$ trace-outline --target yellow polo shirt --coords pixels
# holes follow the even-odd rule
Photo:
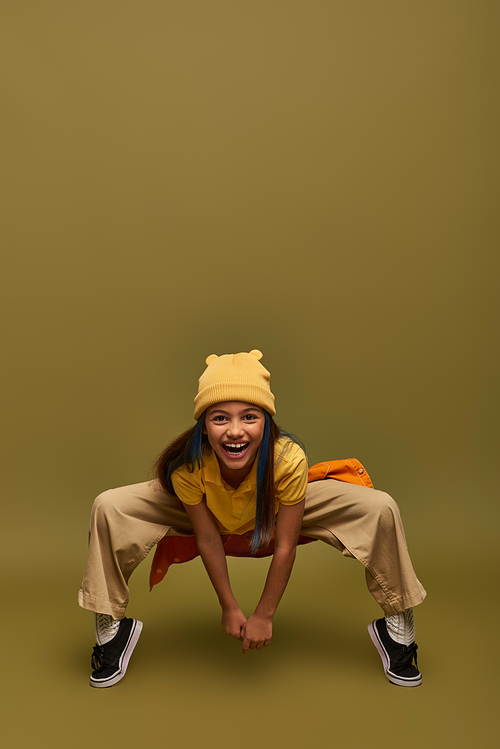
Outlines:
[[[183,502],[190,505],[199,504],[205,496],[207,506],[214,515],[220,532],[241,535],[255,528],[255,521],[257,494],[256,483],[258,454],[250,472],[237,489],[233,488],[222,479],[216,454],[212,451],[209,455],[204,455],[204,465],[190,473],[184,465],[172,473],[172,482],[176,496]],[[299,445],[284,437],[276,441],[274,474],[276,490],[276,514],[280,504],[293,505],[304,499],[306,491],[308,466],[306,457]]]

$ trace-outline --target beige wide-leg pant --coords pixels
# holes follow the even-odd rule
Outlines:
[[[369,590],[386,614],[394,614],[421,603],[427,594],[414,572],[407,549],[404,531],[398,507],[389,495],[381,491],[329,478],[308,484],[301,535],[321,540],[341,551],[344,555],[358,559],[365,567],[366,580]],[[181,502],[175,497],[164,492],[157,480],[105,491],[97,497],[92,508],[88,561],[78,599],[80,606],[95,612],[110,614],[116,619],[123,619],[129,598],[128,580],[133,571],[155,545],[167,534],[181,536],[193,535],[193,529]]]

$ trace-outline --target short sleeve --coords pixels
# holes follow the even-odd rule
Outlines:
[[[184,465],[172,473],[171,480],[176,495],[183,503],[191,505],[197,505],[202,501],[204,494],[204,488],[200,478],[200,472],[196,471],[191,474]]]
[[[305,497],[307,485],[308,469],[308,462],[305,454],[301,447],[295,443],[290,441],[284,444],[280,444],[276,455],[275,472],[275,477],[276,495],[279,502],[285,505],[292,505],[302,501]],[[280,447],[283,452],[280,455]]]

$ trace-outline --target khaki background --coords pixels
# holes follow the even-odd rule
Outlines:
[[[485,1],[268,0],[15,1],[0,6],[3,153],[2,387],[4,427],[2,582],[4,608],[2,725],[10,747],[129,746],[155,741],[179,747],[344,745],[494,747],[498,602],[498,435],[498,234],[498,3]],[[362,568],[319,543],[299,550],[297,566],[278,614],[271,648],[241,657],[239,644],[223,635],[216,601],[199,560],[174,570],[153,594],[147,592],[148,561],[133,576],[131,613],[146,624],[126,679],[113,690],[90,690],[88,682],[93,620],[75,602],[86,556],[86,533],[92,499],[101,489],[147,479],[153,458],[170,438],[192,423],[192,398],[207,354],[262,349],[277,398],[279,422],[303,437],[312,462],[354,455],[363,461],[377,486],[393,493],[400,505],[416,570],[430,594],[416,613],[424,685],[418,690],[401,690],[387,683],[365,627],[379,612],[365,589]],[[264,560],[231,560],[234,587],[245,611],[254,606],[268,565]]]

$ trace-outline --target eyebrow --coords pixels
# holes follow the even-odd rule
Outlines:
[[[254,412],[260,413],[260,410],[256,407],[251,407],[244,409],[241,411],[237,413],[239,414],[243,414],[252,411],[256,411]],[[225,415],[229,415],[229,412],[222,409],[212,409],[214,410],[210,411],[210,415],[217,413],[223,414]]]

